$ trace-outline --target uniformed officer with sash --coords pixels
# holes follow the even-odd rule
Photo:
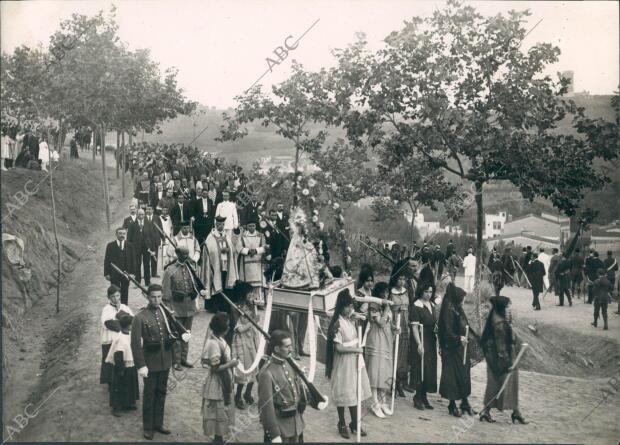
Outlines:
[[[304,385],[287,360],[293,349],[290,333],[280,330],[275,330],[271,335],[271,342],[272,354],[258,374],[258,405],[260,409],[260,418],[265,434],[265,442],[303,443],[303,433],[305,425],[303,415],[307,401]]]
[[[164,425],[164,411],[168,377],[170,368],[173,362],[173,344],[182,338],[178,331],[174,328],[172,321],[168,319],[160,306],[162,295],[162,287],[157,284],[151,284],[148,288],[148,305],[135,315],[131,330],[131,347],[135,365],[138,370],[138,375],[144,379],[143,398],[143,423],[144,437],[149,440],[153,439],[155,431],[169,436],[170,432]],[[189,334],[183,334],[183,340],[189,341]]]

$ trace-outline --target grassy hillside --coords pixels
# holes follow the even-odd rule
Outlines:
[[[16,267],[9,263],[7,256],[3,254],[2,280],[3,318],[21,315],[41,298],[55,298],[55,277],[52,272],[56,269],[56,250],[53,230],[51,196],[49,179],[40,171],[17,169],[1,174],[2,226],[3,234],[11,234],[23,240],[25,268]],[[68,274],[75,266],[75,262],[90,253],[83,241],[88,234],[105,220],[100,159],[95,165],[87,160],[82,159],[74,162],[66,162],[53,172],[56,201],[57,223],[61,248],[62,269]],[[113,176],[113,170],[109,169],[109,177]],[[31,279],[23,280],[28,273]],[[116,198],[111,196],[111,202]]]

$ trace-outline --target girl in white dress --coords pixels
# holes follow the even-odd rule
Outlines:
[[[357,419],[357,370],[358,356],[363,361],[363,349],[359,347],[356,322],[363,319],[364,315],[356,314],[354,310],[354,300],[347,288],[338,294],[334,314],[329,326],[326,353],[326,375],[330,380],[333,401],[337,408],[339,417],[338,428],[340,435],[344,438],[350,438],[349,427],[352,433],[356,433]],[[371,397],[371,391],[368,376],[364,364],[361,373],[361,400],[365,400]],[[348,429],[345,419],[345,407],[349,408],[351,422]],[[366,432],[361,430],[361,436],[367,436]]]

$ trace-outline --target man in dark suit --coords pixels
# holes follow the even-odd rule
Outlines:
[[[121,289],[121,303],[127,305],[128,303],[128,295],[129,281],[112,268],[111,264],[114,264],[123,271],[131,275],[135,274],[134,273],[135,253],[130,242],[126,241],[127,232],[125,228],[118,228],[116,231],[116,240],[107,244],[105,253],[104,264],[104,276],[111,284],[115,285]]]
[[[213,203],[208,196],[209,191],[207,188],[203,188],[201,192],[201,197],[195,200],[193,204],[193,215],[195,236],[198,242],[201,246],[213,227],[214,216],[215,212]]]
[[[277,226],[280,233],[285,238],[283,239],[284,245],[284,250],[287,250],[289,245],[290,240],[289,229],[289,215],[284,212],[284,206],[282,203],[278,203],[276,212],[277,216]]]
[[[564,306],[564,294],[568,297],[569,306],[572,306],[571,291],[571,259],[569,259],[567,252],[564,252],[555,270],[555,282],[558,290],[559,298],[559,304],[556,306]]]
[[[136,205],[130,203],[129,208],[130,215],[125,218],[123,222],[123,228],[127,230],[129,227],[130,223],[135,222],[137,218],[136,207]]]
[[[546,274],[544,264],[538,260],[538,255],[536,252],[532,252],[531,256],[531,260],[526,269],[525,269],[532,288],[533,296],[533,300],[532,305],[535,310],[540,310],[539,294],[543,292],[544,282],[544,277]]]
[[[240,202],[243,206],[240,216],[241,221],[241,225],[245,226],[248,222],[253,221],[259,221],[259,209],[260,205],[258,201],[255,193],[250,194],[250,202]],[[239,196],[245,195],[243,193],[238,195]]]
[[[144,268],[144,280],[146,286],[150,286],[152,253],[149,248],[150,244],[152,244],[149,238],[149,228],[145,227],[145,213],[143,209],[139,209],[136,222],[130,223],[127,236],[128,240],[133,246],[135,250],[136,262],[135,273],[137,282],[140,282],[142,277],[142,268]],[[156,229],[152,228],[153,232]]]
[[[161,210],[160,202],[166,195],[165,191],[161,182],[157,182],[154,190],[150,198],[150,206],[155,212],[156,217],[160,214]]]
[[[173,234],[176,235],[180,231],[181,227],[181,223],[185,222],[189,222],[191,217],[191,205],[187,202],[182,194],[177,197],[177,201],[176,205],[172,208],[170,212],[170,216],[172,221],[173,229]]]
[[[161,243],[161,237],[160,232],[156,229],[155,225],[160,225],[161,221],[159,217],[154,215],[153,208],[147,205],[145,212],[146,213],[144,231],[147,243],[148,250],[154,254],[149,256],[151,256],[151,277],[160,278],[157,272],[159,247]]]

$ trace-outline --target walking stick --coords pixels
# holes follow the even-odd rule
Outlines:
[[[467,351],[468,341],[464,345],[463,361],[463,365],[467,364],[466,363]],[[466,325],[465,338],[468,340],[469,329],[469,325]]]
[[[362,360],[362,354],[358,352],[357,375],[357,426],[356,424],[357,442],[360,443],[361,441],[361,403],[362,389],[361,382]],[[362,329],[361,324],[358,324],[357,329],[358,343],[358,347],[362,349]]]
[[[400,334],[397,333],[395,342],[394,347],[394,359],[393,368],[392,383],[392,387],[391,402],[390,409],[393,414],[394,411],[395,398],[396,384],[396,377],[398,361],[398,356],[399,340]],[[401,314],[402,313],[398,312],[396,320],[396,325],[399,329],[400,327],[401,318]]]
[[[495,400],[499,399],[499,398],[505,389],[506,387],[511,374],[515,370],[517,365],[521,359],[525,351],[529,345],[527,343],[523,343],[521,349],[511,367],[511,370],[508,372],[506,377],[499,391],[494,399]]]
[[[419,322],[410,322],[412,323],[410,324],[414,326],[414,328],[418,330],[420,340],[420,344],[422,345],[421,364],[421,380],[423,383],[424,379],[424,354],[423,327],[421,323]]]
[[[527,275],[522,267],[519,263],[520,262],[516,262],[516,264],[519,268],[521,271],[523,276],[525,277],[526,281],[530,287],[531,288],[532,286],[530,281]]]

